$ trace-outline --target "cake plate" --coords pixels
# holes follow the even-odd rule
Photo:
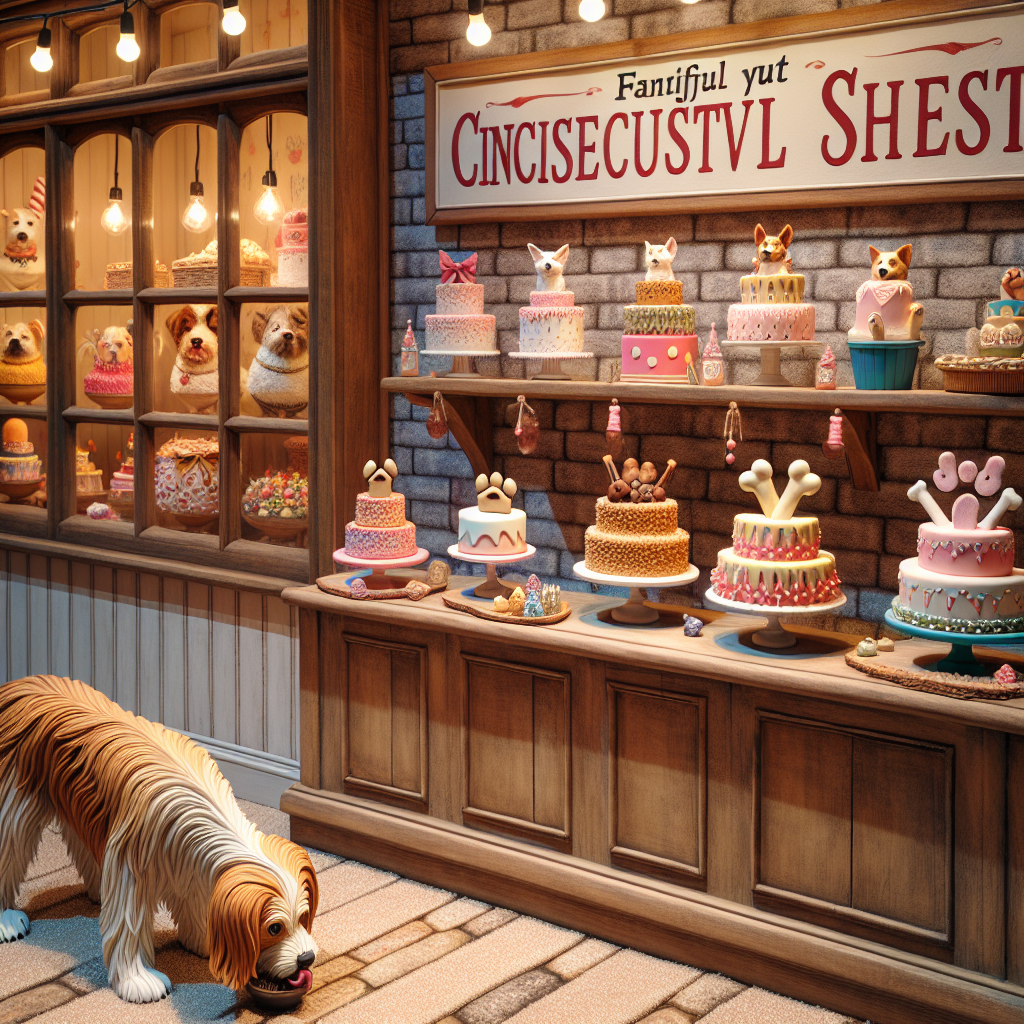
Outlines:
[[[803,616],[819,614],[840,608],[846,604],[847,599],[844,594],[831,602],[806,606],[791,606],[779,607],[751,604],[720,598],[710,587],[704,594],[705,603],[720,610],[760,616],[768,620],[767,626],[754,632],[751,639],[758,646],[773,649],[779,649],[795,646],[797,642],[797,636],[783,628],[780,622],[780,616]]]
[[[530,559],[536,552],[535,546],[527,544],[525,552],[515,552],[505,555],[493,555],[489,556],[480,554],[470,555],[459,549],[458,544],[452,544],[447,550],[450,557],[474,564],[483,564],[488,568],[485,580],[473,590],[473,595],[480,598],[493,598],[499,596],[507,597],[515,588],[504,583],[496,576],[496,565],[512,564]]]
[[[721,349],[748,347],[760,348],[761,362],[761,374],[750,384],[766,386],[796,386],[781,373],[781,349],[799,347],[822,347],[823,342],[813,340],[795,341],[743,340],[745,341],[719,341]]]
[[[42,476],[34,480],[6,481],[0,483],[0,493],[5,495],[13,501],[21,500],[29,496],[40,488],[43,482]]]
[[[659,621],[659,610],[646,605],[640,589],[648,587],[665,589],[690,583],[698,578],[700,570],[692,565],[682,574],[660,577],[630,577],[605,574],[588,569],[583,560],[575,564],[573,568],[574,574],[589,582],[606,585],[623,586],[630,588],[630,595],[626,603],[613,607],[610,611],[611,617],[618,622],[631,625],[644,625]]]
[[[521,352],[511,352],[507,355],[514,359],[541,361],[541,368],[539,373],[534,374],[527,379],[552,380],[568,380],[573,379],[563,371],[561,364],[564,360],[590,359],[594,358],[594,354],[590,352],[541,353]]]
[[[409,568],[420,564],[430,557],[427,549],[418,546],[414,555],[391,559],[372,559],[349,556],[344,547],[333,552],[333,560],[340,566],[346,566],[354,568],[368,568],[372,570],[371,575],[363,578],[366,587],[371,590],[392,589],[403,586],[408,578],[386,575],[385,570],[395,568]]]
[[[993,634],[964,634],[926,628],[907,623],[898,618],[891,609],[886,611],[884,617],[887,624],[896,630],[917,637],[951,643],[951,648],[944,659],[929,665],[929,670],[975,676],[991,676],[994,668],[977,660],[973,653],[973,646],[993,647],[1024,643],[1024,632]]]
[[[497,348],[492,350],[470,351],[438,350],[422,350],[419,355],[448,357],[453,359],[452,368],[448,373],[442,376],[456,378],[478,378],[482,376],[475,368],[475,358],[500,358],[501,352]]]

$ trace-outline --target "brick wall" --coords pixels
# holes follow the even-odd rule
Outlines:
[[[724,328],[727,306],[736,299],[740,274],[749,270],[754,223],[794,226],[793,258],[816,310],[816,333],[838,356],[841,384],[853,384],[845,335],[854,320],[854,291],[867,275],[869,243],[884,249],[909,241],[915,245],[910,279],[927,312],[917,386],[942,387],[931,361],[940,353],[963,351],[965,331],[982,321],[984,304],[995,297],[1003,268],[1024,262],[1024,203],[979,203],[749,212],[440,227],[425,226],[423,67],[433,64],[656,35],[863,4],[864,0],[709,0],[686,6],[675,0],[609,0],[607,17],[594,25],[579,21],[577,0],[512,0],[484,8],[494,37],[480,50],[465,42],[466,0],[390,0],[392,94],[392,346],[396,354],[407,320],[412,319],[421,347],[425,314],[433,311],[439,246],[461,258],[476,250],[488,311],[496,316],[501,353],[517,350],[519,306],[527,304],[534,276],[525,243],[551,248],[570,243],[566,282],[585,311],[586,348],[597,356],[584,375],[610,381],[618,375],[623,306],[633,300],[633,285],[642,275],[642,242],[674,235],[681,245],[674,266],[696,315],[702,344],[711,321]],[[988,451],[1005,455],[1011,483],[1024,480],[1024,431],[1019,420],[952,417],[943,419],[886,414],[879,419],[881,492],[854,491],[844,461],[827,462],[819,449],[828,429],[825,414],[744,410],[744,440],[733,469],[724,467],[723,409],[626,405],[623,428],[630,454],[662,464],[670,456],[680,464],[670,490],[680,503],[680,525],[691,533],[692,560],[705,571],[695,589],[702,590],[718,550],[728,544],[734,514],[752,509],[735,476],[755,458],[768,457],[782,474],[791,459],[804,456],[825,481],[819,494],[802,506],[820,517],[824,546],[835,553],[848,598],[843,625],[852,630],[873,629],[891,600],[899,559],[913,554],[921,509],[905,497],[907,483],[930,475],[945,447],[983,463]],[[518,480],[536,558],[521,567],[573,587],[572,564],[582,556],[583,533],[606,479],[601,464],[607,408],[603,403],[533,403],[543,426],[539,448],[530,458],[519,455],[504,402],[494,402],[495,466]],[[457,510],[476,501],[468,461],[449,438],[434,442],[423,427],[427,412],[396,397],[393,410],[393,452],[421,543],[439,555],[454,541]],[[812,383],[814,358],[802,349],[783,354],[783,372],[796,383]],[[759,372],[755,352],[745,359],[727,358],[727,382],[745,384]],[[499,374],[520,377],[522,366],[503,355]],[[1008,518],[1024,551],[1024,511]],[[448,366],[422,358],[423,372]],[[480,369],[497,374],[498,359]]]

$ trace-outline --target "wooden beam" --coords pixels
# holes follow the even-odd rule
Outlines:
[[[443,398],[446,418],[450,432],[469,461],[475,477],[481,474],[489,476],[493,465],[492,425],[490,419],[488,399],[459,396],[451,396]],[[434,399],[421,394],[407,393],[406,398],[414,405],[430,408]]]
[[[873,411],[853,410],[844,414],[843,428],[842,433],[848,467],[854,487],[859,490],[878,491],[877,422],[877,413]]]

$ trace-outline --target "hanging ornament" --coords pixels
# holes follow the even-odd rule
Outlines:
[[[738,442],[733,437],[734,432],[738,434],[740,442],[742,438],[742,429],[741,414],[736,402],[731,401],[728,408],[722,437],[727,437],[725,461],[730,468],[736,461],[735,450]]]
[[[724,365],[722,353],[719,344],[714,322],[712,322],[709,337],[702,355],[702,373],[704,386],[716,386],[724,384]]]
[[[826,350],[817,364],[815,388],[819,390],[836,390],[836,358],[827,345]]]
[[[526,402],[524,394],[517,396],[518,410],[516,425],[514,431],[517,441],[517,446],[522,454],[529,455],[535,451],[539,441],[540,430],[539,421],[534,411]]]
[[[418,350],[413,332],[411,318],[407,322],[407,328],[401,344],[400,376],[419,376],[418,359]]]
[[[845,452],[845,448],[842,437],[843,425],[843,417],[840,409],[836,408],[830,417],[828,438],[822,445],[823,454],[828,458],[835,459],[841,458]]]
[[[436,440],[442,439],[449,432],[443,398],[441,392],[435,391],[433,397],[433,403],[426,422],[426,428],[430,437]]]
[[[621,430],[621,410],[617,400],[613,398],[608,410],[608,419],[606,429],[606,444],[609,454],[615,459],[620,459],[624,456],[625,446]]]

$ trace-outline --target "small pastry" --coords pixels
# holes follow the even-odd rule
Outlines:
[[[895,646],[894,641],[888,637],[880,637],[876,643],[876,648],[879,653],[889,653],[895,650]]]
[[[873,657],[877,655],[878,651],[876,641],[872,638],[866,637],[858,643],[856,650],[856,654],[861,657]]]
[[[641,484],[654,484],[658,479],[657,471],[653,463],[645,461],[640,467],[639,472],[639,480]]]
[[[621,478],[630,485],[640,477],[640,467],[636,458],[627,458],[623,464],[623,468]]]
[[[525,589],[528,594],[536,591],[540,591],[542,586],[539,577],[535,574],[531,574],[527,581]]]
[[[493,610],[497,613],[506,614],[509,610],[509,600],[500,594],[493,599]]]
[[[1006,687],[1010,687],[1015,686],[1017,682],[1016,673],[1010,664],[1003,664],[993,675],[994,681],[1001,686]]]
[[[516,587],[508,598],[508,612],[510,615],[521,616],[524,611],[526,599],[525,594],[522,588]]]

